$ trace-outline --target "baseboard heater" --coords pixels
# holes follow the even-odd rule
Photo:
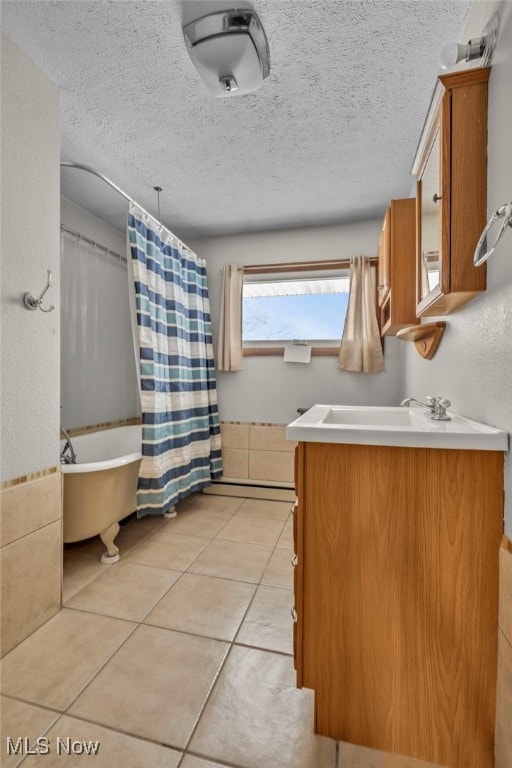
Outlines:
[[[213,480],[212,485],[223,485],[225,484],[237,486],[252,487],[261,487],[294,490],[294,483],[285,481],[270,481],[254,479],[234,478],[227,478],[225,479]]]
[[[213,481],[211,485],[203,489],[204,494],[239,496],[250,498],[261,499],[284,501],[292,501],[296,498],[293,483],[246,480],[235,479],[231,480],[223,480]]]

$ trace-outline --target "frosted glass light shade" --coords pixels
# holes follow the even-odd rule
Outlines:
[[[184,26],[183,31],[188,52],[196,68],[203,79],[208,90],[217,97],[224,97],[249,93],[258,89],[270,71],[270,57],[267,39],[260,21],[255,11],[248,9],[218,12],[204,16]]]
[[[246,33],[232,34],[208,38],[196,44],[191,51],[191,57],[208,90],[217,97],[229,96],[230,92],[225,89],[221,81],[225,78],[234,78],[237,85],[237,96],[252,92],[260,87],[263,81],[263,75],[259,58],[250,36]]]
[[[467,46],[459,43],[450,43],[442,49],[440,56],[440,63],[443,70],[449,69],[460,61],[466,58]]]
[[[440,65],[443,70],[449,69],[464,59],[468,62],[480,59],[480,66],[485,67],[490,66],[497,40],[499,28],[499,17],[496,12],[484,28],[480,37],[470,39],[466,45],[455,43],[451,43],[443,48],[440,57]]]

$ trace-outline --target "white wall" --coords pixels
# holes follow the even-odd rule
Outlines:
[[[60,148],[58,88],[21,50],[9,37],[1,33],[1,257],[2,279],[1,293],[2,333],[1,378],[2,411],[1,448],[1,479],[7,480],[59,464],[59,349],[60,345],[59,248],[59,152]],[[45,305],[55,304],[54,312],[29,311],[21,304],[25,291],[39,293],[45,284],[47,268],[52,270],[53,285],[47,295]]]
[[[244,357],[243,371],[232,373],[217,372],[220,416],[222,420],[287,423],[296,418],[296,407],[309,406],[315,403],[376,404],[396,404],[401,390],[401,369],[404,343],[393,339],[386,339],[385,348],[386,371],[378,374],[357,374],[339,370],[335,357],[313,357],[310,365],[284,363],[281,357]],[[221,281],[221,269],[227,263],[249,264],[304,261],[344,258],[359,254],[375,255],[382,221],[372,220],[353,224],[255,233],[211,238],[188,243],[201,257],[206,258],[214,340],[216,346],[219,318]]]
[[[61,406],[61,422],[65,428],[73,428],[130,418],[140,413],[140,406],[130,318],[127,265],[85,243],[65,234],[63,238],[64,246],[61,256]],[[61,224],[126,257],[126,236],[65,198],[61,198]]]
[[[95,216],[80,206],[61,195],[60,202],[60,209],[61,223],[67,227],[81,234],[122,255],[126,255],[126,232],[121,232],[111,226],[101,219]],[[78,170],[73,171],[78,175],[86,176],[86,174]]]
[[[404,389],[402,394],[422,398],[427,394],[439,394],[450,398],[454,411],[512,432],[512,230],[509,230],[488,264],[487,291],[471,302],[461,311],[447,317],[447,330],[433,361],[425,361],[420,358],[412,345],[407,345]],[[475,4],[474,12],[479,11],[485,17],[472,22],[463,36],[464,40],[477,36],[486,20],[498,9],[500,16],[500,31],[489,84],[488,153],[488,215],[512,198],[512,155],[510,145],[512,127],[512,3],[499,4],[484,2]],[[509,453],[506,460],[506,513],[505,532],[512,538],[512,463]]]

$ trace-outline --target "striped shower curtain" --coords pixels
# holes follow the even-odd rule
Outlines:
[[[208,485],[221,474],[220,433],[205,262],[189,250],[166,229],[144,214],[135,205],[130,205],[128,220],[128,234],[135,293],[138,339],[142,414],[142,458],[138,484],[138,517],[168,513],[177,501]]]

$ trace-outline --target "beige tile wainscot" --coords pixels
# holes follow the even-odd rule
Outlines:
[[[61,603],[62,559],[62,497],[61,474],[59,468],[51,468],[41,472],[4,483],[1,493],[1,538],[0,565],[2,579],[1,596],[1,656],[5,654],[59,611]]]
[[[286,426],[278,424],[240,423],[223,422],[221,426],[223,467],[223,481],[236,480],[273,482],[289,484],[293,483],[293,452],[296,444],[286,440]]]

